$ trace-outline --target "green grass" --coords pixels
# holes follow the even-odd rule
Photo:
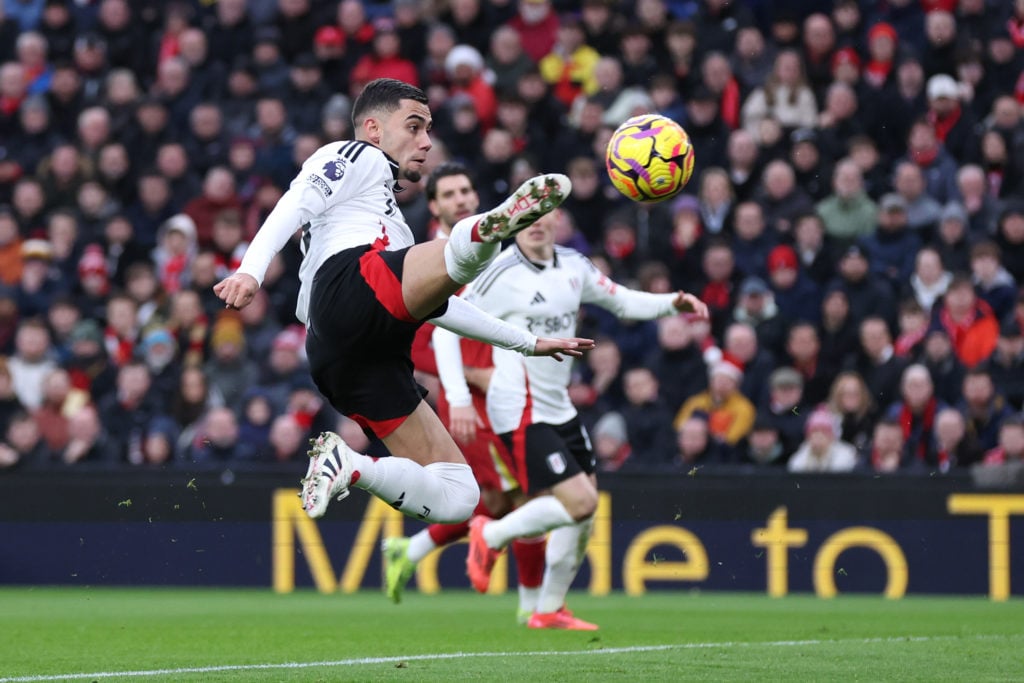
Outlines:
[[[1024,673],[1024,602],[992,603],[982,598],[906,598],[895,602],[869,596],[845,596],[831,601],[800,595],[774,600],[761,595],[658,592],[636,599],[619,594],[598,598],[573,593],[569,603],[579,616],[602,625],[598,633],[531,631],[514,623],[515,596],[488,597],[453,590],[434,596],[408,595],[401,606],[390,605],[379,593],[321,595],[307,590],[278,596],[268,590],[53,588],[0,588],[0,681],[57,679],[159,681],[535,681],[823,680],[1018,681]],[[438,657],[482,652],[476,656]]]

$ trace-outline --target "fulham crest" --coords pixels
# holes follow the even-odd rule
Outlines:
[[[556,475],[560,475],[566,471],[567,464],[562,452],[557,451],[550,454],[546,457],[546,461],[550,470]]]

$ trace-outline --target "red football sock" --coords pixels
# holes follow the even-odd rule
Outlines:
[[[428,528],[428,533],[435,544],[439,547],[443,547],[461,539],[468,534],[469,521],[453,524],[431,524]]]
[[[536,588],[541,586],[543,579],[545,567],[545,557],[546,539],[544,535],[530,538],[515,539],[512,544],[512,551],[515,557],[519,584],[527,588]]]

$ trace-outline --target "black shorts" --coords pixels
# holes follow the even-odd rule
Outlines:
[[[580,473],[593,474],[596,470],[596,458],[592,448],[589,436],[577,416],[562,425],[540,423],[529,424],[523,429],[500,435],[516,463],[518,481],[524,492],[532,493],[547,489]]]
[[[416,409],[426,392],[414,379],[410,351],[414,335],[423,321],[414,320],[405,308],[401,288],[404,259],[408,248],[395,251],[382,251],[367,245],[344,250],[328,259],[316,273],[310,292],[306,346],[312,376],[318,388],[338,411],[356,421],[363,429],[380,437],[390,434]],[[428,319],[444,312],[446,305],[431,313]]]

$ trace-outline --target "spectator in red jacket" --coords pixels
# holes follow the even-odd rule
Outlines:
[[[995,349],[999,331],[999,324],[988,304],[978,298],[969,276],[961,274],[954,277],[943,299],[942,304],[935,307],[932,315],[931,330],[945,330],[951,340],[956,356],[968,369],[973,367],[990,356]]]

